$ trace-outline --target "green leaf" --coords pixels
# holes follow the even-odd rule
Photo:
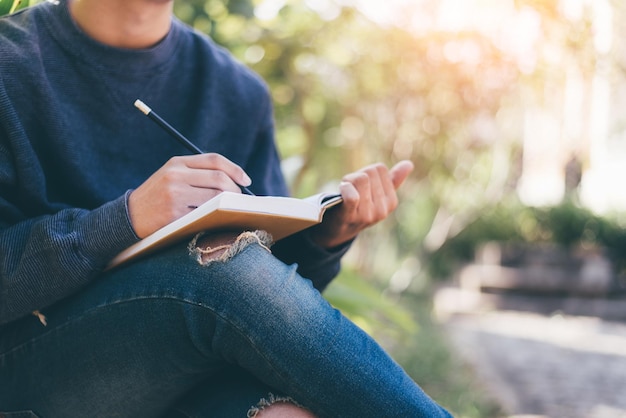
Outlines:
[[[29,4],[29,0],[0,0],[0,15],[10,14],[19,9],[25,7]]]
[[[418,325],[412,317],[410,312],[384,296],[376,286],[364,279],[354,272],[345,269],[339,276],[328,288],[324,294],[327,300],[334,306],[339,309],[347,316],[368,332],[399,332],[406,335],[414,335],[418,330]]]
[[[13,1],[11,0],[0,0],[0,15],[3,15],[9,13],[11,9]]]

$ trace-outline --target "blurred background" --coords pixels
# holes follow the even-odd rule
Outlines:
[[[378,160],[389,164],[410,158],[417,168],[400,191],[401,204],[392,218],[364,233],[347,256],[342,274],[326,293],[327,298],[388,348],[425,390],[459,417],[539,416],[549,417],[626,417],[626,373],[625,226],[626,132],[626,80],[626,3],[616,0],[176,0],[176,16],[225,47],[268,82],[274,100],[278,143],[293,194],[302,197],[336,185],[342,175]],[[7,12],[13,0],[0,0]]]

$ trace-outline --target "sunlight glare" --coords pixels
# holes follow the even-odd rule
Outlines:
[[[331,0],[305,0],[305,4],[312,10],[314,10],[323,20],[330,21],[336,19],[341,13],[341,9],[336,3]]]
[[[384,1],[376,0],[335,0],[339,3],[346,6],[351,6],[355,7],[371,20],[377,23],[385,26],[390,25],[401,26],[405,26],[407,20],[417,13],[421,6],[424,0],[388,0]]]
[[[376,0],[335,0],[338,2],[356,7],[368,18],[381,25],[391,25],[408,30],[421,36],[431,31],[457,32],[472,31],[480,32],[491,39],[498,48],[514,56],[523,72],[528,73],[534,71],[537,59],[536,43],[541,35],[541,17],[536,11],[529,8],[517,9],[514,0],[443,0],[433,3],[416,0],[390,0],[383,2]],[[446,48],[445,55],[450,62],[462,62],[475,63],[482,58],[476,45],[452,43]],[[573,7],[568,10],[572,17],[577,15],[579,9]]]
[[[507,17],[514,8],[513,0],[442,0],[439,7],[438,28],[449,31],[459,31],[471,29],[479,30],[486,33],[497,31],[501,28],[503,17]]]
[[[257,18],[261,20],[270,20],[276,18],[281,9],[285,6],[287,0],[263,0],[254,8],[254,13]]]

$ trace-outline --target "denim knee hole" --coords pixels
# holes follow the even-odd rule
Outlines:
[[[238,235],[234,242],[230,242],[212,247],[210,246],[199,245],[199,241],[204,237],[207,237],[210,233],[203,232],[196,235],[191,241],[188,246],[189,254],[193,256],[200,265],[207,266],[214,262],[227,262],[242,251],[248,246],[252,244],[258,244],[271,253],[270,248],[273,242],[273,237],[267,232],[260,229],[255,231],[245,231]]]
[[[255,418],[260,412],[274,404],[279,403],[288,403],[296,406],[300,408],[305,409],[305,408],[292,398],[287,396],[277,396],[270,392],[267,397],[260,399],[258,403],[254,406],[249,409],[247,414],[247,418]]]

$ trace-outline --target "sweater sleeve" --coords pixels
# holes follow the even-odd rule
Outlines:
[[[130,222],[128,211],[128,192],[108,202],[89,209],[82,209],[70,204],[50,200],[47,187],[49,183],[31,148],[25,130],[23,115],[12,107],[0,76],[0,324],[4,324],[38,309],[42,309],[73,293],[95,278],[113,256],[138,240]]]
[[[6,323],[36,310],[41,309],[75,292],[97,276],[109,259],[121,250],[137,240],[127,215],[127,194],[94,210],[68,209],[62,210],[55,214],[26,220],[10,226],[3,225],[0,231],[0,324]],[[9,204],[5,199],[0,199],[0,208],[6,209]]]

